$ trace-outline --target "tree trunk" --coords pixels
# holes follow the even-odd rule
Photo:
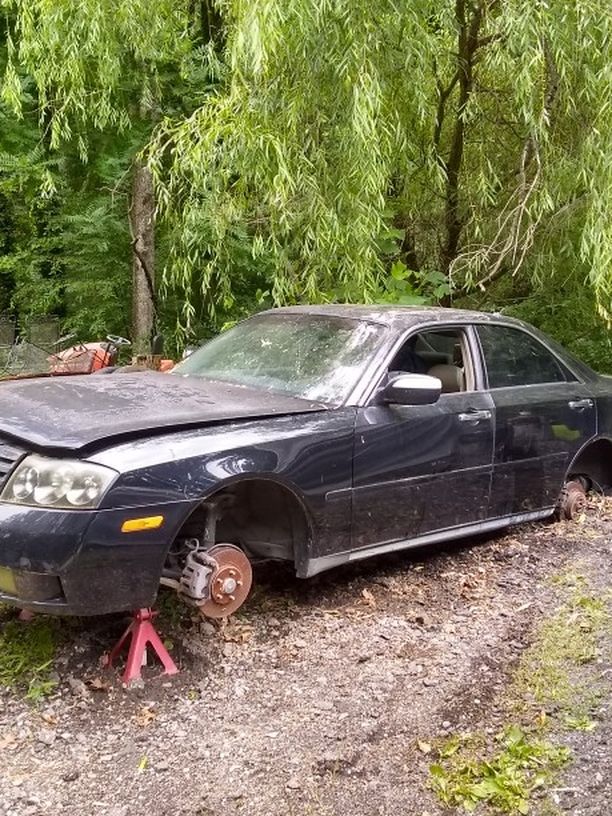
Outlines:
[[[133,261],[132,337],[135,353],[150,353],[153,333],[155,325],[155,285],[154,274],[155,252],[155,196],[153,180],[150,170],[139,159],[134,166],[130,220],[132,235]]]
[[[457,78],[459,89],[459,96],[455,121],[452,133],[449,156],[445,163],[446,175],[446,201],[445,212],[446,240],[442,250],[442,269],[449,276],[451,266],[458,253],[461,234],[464,224],[460,211],[460,180],[464,151],[465,129],[465,114],[473,87],[473,71],[475,55],[478,48],[478,36],[483,16],[483,4],[471,6],[471,19],[467,17],[465,0],[456,0],[455,14],[458,26],[458,55]]]

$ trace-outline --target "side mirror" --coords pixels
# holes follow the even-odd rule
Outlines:
[[[393,404],[419,406],[437,403],[442,390],[442,383],[438,378],[422,374],[398,374],[393,376],[382,392],[382,400],[387,403]]]

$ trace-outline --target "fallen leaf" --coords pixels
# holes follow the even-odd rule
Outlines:
[[[87,685],[92,689],[96,691],[100,691],[104,692],[109,690],[110,684],[101,678],[100,677],[96,677],[87,681]]]
[[[366,588],[364,588],[361,593],[364,600],[368,606],[375,608],[377,606],[375,597],[371,591]]]
[[[155,711],[151,708],[147,707],[143,707],[138,714],[133,717],[135,723],[142,727],[147,727],[151,722],[155,720],[157,715]]]
[[[242,644],[249,642],[252,638],[254,633],[254,627],[249,624],[243,624],[235,623],[222,630],[222,636],[224,641]]]
[[[12,732],[8,732],[1,736],[0,737],[0,751],[7,747],[16,743],[18,738]]]

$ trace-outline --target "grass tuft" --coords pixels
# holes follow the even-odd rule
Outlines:
[[[15,688],[25,691],[27,699],[37,702],[52,691],[56,684],[51,675],[57,640],[57,622],[48,617],[38,617],[26,624],[14,619],[1,624],[0,633],[0,686]]]
[[[599,694],[592,684],[581,681],[579,668],[597,659],[600,653],[600,640],[602,632],[610,625],[610,615],[604,599],[589,593],[587,585],[581,580],[574,583],[574,590],[569,598],[554,616],[542,625],[535,641],[522,658],[510,691],[514,711],[529,712],[546,708],[557,714],[561,721],[580,729],[589,718],[589,713],[597,703]]]

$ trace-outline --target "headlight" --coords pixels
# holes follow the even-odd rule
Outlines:
[[[118,474],[114,471],[105,467],[87,462],[46,458],[36,455],[30,455],[23,460],[11,477],[0,495],[0,501],[31,506],[70,509],[89,509],[97,507],[104,493]]]

